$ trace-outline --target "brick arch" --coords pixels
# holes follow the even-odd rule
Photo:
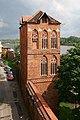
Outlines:
[[[32,32],[32,49],[38,49],[39,47],[39,39],[38,41],[39,37],[38,32],[35,28]]]
[[[51,61],[54,61],[54,59],[57,63],[57,59],[56,55],[54,55],[51,57]]]
[[[32,32],[32,41],[37,41],[38,39],[38,32],[35,28]]]
[[[57,34],[56,30],[52,30],[52,35],[57,36]]]

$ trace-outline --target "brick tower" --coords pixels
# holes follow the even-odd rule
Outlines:
[[[25,100],[26,92],[26,87],[27,81],[31,81],[36,87],[39,91],[40,93],[46,101],[47,103],[51,108],[53,110],[55,109],[57,101],[55,89],[54,91],[53,87],[53,83],[52,81],[56,75],[57,71],[57,66],[59,66],[60,62],[60,25],[61,23],[45,13],[46,12],[38,11],[35,15],[31,16],[23,16],[20,21],[20,26],[21,24],[20,31],[20,41],[21,57],[21,61],[20,65],[21,70],[21,74],[22,88]],[[53,107],[54,105],[54,109]]]

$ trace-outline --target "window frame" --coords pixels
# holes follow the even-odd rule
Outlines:
[[[52,31],[51,38],[51,46],[52,50],[53,48],[57,48],[57,35],[55,31]]]
[[[42,33],[42,49],[47,49],[48,47],[48,34],[46,30],[43,30]]]
[[[46,57],[44,55],[41,60],[41,76],[47,76],[48,72],[48,62]],[[45,59],[45,60],[44,61],[44,59]]]
[[[54,55],[51,61],[51,75],[55,75],[57,71],[57,59]]]

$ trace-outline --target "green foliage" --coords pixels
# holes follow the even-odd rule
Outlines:
[[[59,108],[60,113],[59,114],[59,120],[74,120],[73,117],[72,110],[71,106],[67,103],[61,102]]]
[[[80,108],[78,108],[74,109],[69,103],[61,102],[59,105],[59,112],[60,110],[59,116],[59,120],[80,120]]]
[[[67,45],[72,46],[78,44],[80,44],[80,38],[73,36],[71,36],[67,38],[62,38],[60,39],[61,45]]]
[[[55,86],[57,90],[58,88],[59,97],[59,101],[67,101],[72,102],[76,104],[76,103],[80,104],[80,45],[76,45],[78,46],[75,46],[75,48],[70,48],[72,49],[68,50],[68,53],[61,56],[61,63],[59,67],[58,68],[58,76],[59,80],[55,81]]]
[[[5,65],[7,65],[11,67],[12,67],[12,61],[8,60],[6,60],[4,61]]]
[[[16,45],[14,52],[15,50],[15,56],[13,62],[15,63],[19,63],[20,61],[20,45],[18,45],[17,47]]]
[[[72,110],[72,114],[74,119],[72,120],[80,120],[80,108],[77,108]]]
[[[13,62],[14,68],[13,68],[15,76],[15,77],[18,81],[19,77],[19,71],[20,59],[20,45],[17,45],[14,50],[15,52],[15,56],[12,62]]]
[[[8,52],[6,52],[3,57],[4,60],[7,60],[8,58]]]
[[[80,108],[73,109],[75,108],[73,107],[68,103],[62,102],[59,104],[59,112],[60,110],[59,116],[59,120],[80,120]]]

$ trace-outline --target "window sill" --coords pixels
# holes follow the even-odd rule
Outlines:
[[[58,49],[56,48],[50,48],[53,49]]]
[[[57,74],[50,74],[50,76],[54,76],[53,77]]]
[[[49,75],[41,75],[41,77],[47,77]]]

